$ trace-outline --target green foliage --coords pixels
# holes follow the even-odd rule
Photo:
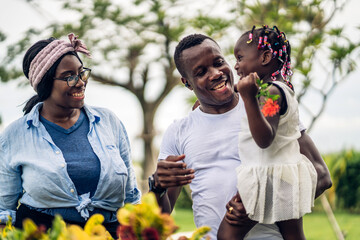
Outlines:
[[[194,18],[191,22],[193,27],[197,29],[201,29],[205,34],[214,38],[217,38],[221,36],[232,23],[233,22],[222,18],[215,18],[206,16],[200,13],[199,15]]]
[[[329,193],[329,197],[333,205],[335,205],[340,208],[348,209],[359,212],[360,210],[360,152],[356,152],[355,150],[348,150],[336,154],[332,154],[325,157],[326,162],[330,171],[333,183],[333,189],[330,189]],[[333,196],[330,194],[335,194],[336,198]]]
[[[22,53],[27,49],[29,45],[31,40],[31,36],[35,35],[39,33],[36,29],[30,29],[25,32],[24,37],[25,38],[23,38],[14,44],[7,46],[6,56],[5,54],[4,57],[0,59],[0,81],[2,82],[6,82],[11,80],[16,79],[21,76],[23,76],[22,69],[12,63],[17,59],[19,58],[21,53]],[[2,37],[5,38],[5,36]]]
[[[275,101],[279,98],[279,95],[271,95],[268,90],[269,89],[271,85],[267,83],[263,83],[263,80],[259,79],[257,79],[256,82],[257,83],[259,87],[259,91],[257,95],[256,94],[256,98],[265,97],[267,99],[269,98]]]
[[[336,236],[327,217],[325,212],[321,211],[317,212],[314,212],[307,214],[303,217],[304,230],[306,239],[311,240],[317,240],[321,239],[332,240],[337,240]],[[360,235],[360,227],[359,229],[360,215],[358,214],[354,214],[343,211],[335,211],[334,214],[342,231],[345,235],[345,240],[357,240]],[[172,214],[176,222],[179,227],[179,232],[186,232],[194,230],[196,228],[193,219],[193,214],[191,209],[176,209]]]
[[[175,208],[171,215],[174,219],[179,228],[178,232],[188,232],[192,231],[196,228],[193,217],[193,212],[191,208],[185,209],[179,208]]]
[[[179,196],[176,202],[175,207],[177,209],[192,209],[192,201],[191,197],[189,193],[189,188],[190,187],[187,186],[183,187]],[[188,190],[185,189],[188,188]]]
[[[7,40],[6,39],[6,35],[2,32],[0,30],[0,42]]]
[[[335,234],[333,230],[325,212],[314,212],[307,214],[303,217],[304,230],[305,234],[307,240],[317,240],[321,239],[332,240],[336,240],[338,239]],[[354,214],[342,211],[335,211],[334,214],[337,221],[340,227],[340,228],[344,235],[346,240],[357,240],[360,235],[360,228],[357,226],[360,221],[360,214]]]
[[[10,69],[5,66],[0,66],[0,81],[3,82],[7,82],[11,80],[15,79],[23,75],[23,72],[14,67]]]

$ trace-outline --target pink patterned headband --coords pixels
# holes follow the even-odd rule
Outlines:
[[[40,51],[31,62],[29,72],[29,80],[31,85],[37,93],[37,87],[40,82],[45,74],[58,59],[66,53],[71,51],[80,52],[84,54],[89,57],[91,57],[90,53],[87,49],[86,45],[81,42],[72,32],[68,36],[70,43],[63,40],[54,40]]]

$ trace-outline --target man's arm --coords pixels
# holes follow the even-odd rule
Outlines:
[[[326,165],[317,148],[314,143],[310,137],[305,131],[301,131],[301,136],[298,140],[300,147],[300,152],[304,155],[311,161],[315,168],[317,173],[317,184],[315,198],[316,198],[321,195],[324,191],[332,186],[332,183],[329,171]]]
[[[159,161],[157,164],[157,168],[154,174],[155,188],[166,189],[165,193],[155,193],[158,203],[162,210],[162,212],[171,213],[175,205],[177,199],[181,191],[182,186],[190,183],[194,177],[194,169],[185,168],[188,166],[182,161],[185,157],[185,155],[180,155],[178,156],[169,156],[164,160]]]

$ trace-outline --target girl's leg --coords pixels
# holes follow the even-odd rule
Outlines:
[[[277,222],[277,224],[284,239],[285,240],[304,240],[306,239],[303,231],[303,223],[302,218],[298,219],[294,219],[283,221]]]
[[[227,222],[224,217],[222,221],[218,230],[217,236],[217,240],[242,240],[251,229],[256,225],[256,221],[251,221],[247,224],[243,225],[232,225]]]

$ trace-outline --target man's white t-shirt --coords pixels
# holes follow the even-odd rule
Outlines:
[[[206,225],[211,227],[211,231],[210,235],[211,239],[216,239],[217,231],[220,224],[226,212],[226,203],[236,194],[237,190],[236,186],[237,180],[235,168],[241,164],[238,152],[238,136],[241,127],[240,120],[244,113],[246,114],[243,103],[240,97],[239,102],[235,108],[223,114],[208,114],[203,112],[198,108],[190,113],[186,118],[176,121],[170,125],[164,135],[160,149],[159,160],[164,159],[170,155],[178,155],[185,154],[184,161],[188,167],[195,170],[195,177],[190,185],[192,193],[194,220],[197,227]],[[262,224],[257,224],[248,234],[246,239],[283,239],[278,228],[275,224],[266,225]]]

